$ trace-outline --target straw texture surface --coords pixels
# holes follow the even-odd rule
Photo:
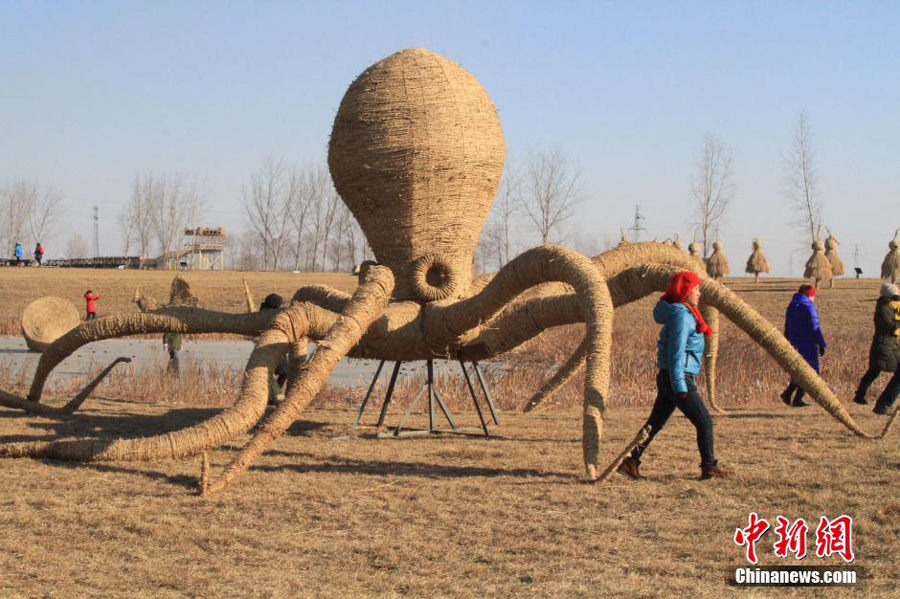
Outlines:
[[[472,75],[451,60],[422,48],[410,48],[392,55],[371,66],[349,86],[335,118],[329,148],[328,161],[335,187],[356,217],[379,263],[390,267],[395,277],[394,298],[427,301],[450,296],[461,297],[467,294],[475,245],[498,187],[505,156],[503,135],[496,109],[485,90]],[[433,273],[417,278],[413,261],[433,253]],[[423,294],[422,284],[434,290]]]
[[[804,278],[814,279],[817,285],[821,281],[830,281],[832,277],[831,265],[824,252],[824,245],[822,241],[817,240],[811,245],[813,253],[807,261],[805,265]]]
[[[23,312],[21,324],[24,337],[29,348],[34,351],[43,352],[57,339],[80,323],[80,314],[78,310],[70,301],[54,296],[48,296],[39,299],[28,305]]]

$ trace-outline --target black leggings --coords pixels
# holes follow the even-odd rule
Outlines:
[[[885,408],[892,406],[894,402],[900,394],[900,364],[896,370],[878,399],[875,405]],[[860,381],[856,394],[856,398],[865,398],[866,393],[871,385],[878,377],[881,371],[879,368],[870,366]]]
[[[632,451],[632,457],[638,460],[654,438],[664,426],[677,407],[696,428],[698,449],[701,457],[701,466],[711,466],[716,464],[713,448],[713,425],[711,417],[698,392],[693,376],[689,374],[684,375],[688,390],[687,395],[684,399],[679,399],[672,389],[668,371],[664,369],[658,372],[657,379],[658,394],[646,424],[651,426],[648,439]]]

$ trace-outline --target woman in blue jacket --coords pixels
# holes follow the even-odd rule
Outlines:
[[[711,335],[713,331],[706,323],[697,308],[700,296],[700,279],[694,272],[683,271],[672,275],[665,293],[655,307],[653,313],[655,321],[663,326],[658,337],[657,366],[659,370],[656,381],[658,393],[647,423],[650,427],[648,439],[634,450],[619,467],[619,472],[635,479],[643,478],[639,471],[641,457],[653,439],[665,425],[677,407],[696,428],[698,449],[701,457],[701,480],[712,478],[721,478],[731,474],[715,460],[713,448],[713,424],[710,415],[698,393],[695,378],[700,371],[705,343],[704,337]]]
[[[786,311],[784,335],[793,346],[816,372],[820,372],[819,358],[825,354],[826,342],[821,331],[817,308],[815,304],[816,290],[813,285],[803,284],[794,295]],[[792,379],[780,397],[786,405],[794,407],[805,407],[810,405],[802,400],[805,393]]]

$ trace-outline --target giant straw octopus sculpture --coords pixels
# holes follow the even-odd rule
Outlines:
[[[273,315],[265,313],[233,314],[173,305],[144,313],[111,316],[82,324],[59,339],[42,355],[27,399],[0,392],[1,404],[49,416],[63,416],[77,409],[106,371],[61,409],[39,403],[48,373],[77,348],[94,341],[128,335],[174,331],[185,333],[229,332],[255,336],[257,341],[246,367],[241,393],[235,404],[204,422],[172,432],[142,438],[62,440],[8,443],[0,446],[1,457],[34,457],[81,461],[147,461],[202,456],[200,488],[204,494],[223,489],[281,436],[323,387],[342,356],[407,361],[441,357],[481,360],[501,355],[550,327],[585,322],[585,337],[578,350],[528,406],[536,407],[561,381],[586,364],[583,412],[583,459],[587,480],[603,478],[616,464],[601,475],[599,465],[604,411],[609,392],[614,308],[663,290],[672,273],[687,268],[701,275],[704,309],[715,316],[717,309],[760,344],[825,409],[859,437],[878,438],[860,428],[831,391],[774,327],[734,294],[707,276],[698,262],[669,244],[628,243],[591,259],[563,247],[544,246],[525,251],[494,275],[473,280],[471,270],[475,245],[500,180],[506,150],[496,108],[475,78],[454,62],[424,49],[412,48],[392,55],[371,66],[350,85],[336,114],[327,158],[335,186],[361,225],[379,264],[361,270],[359,286],[351,296],[319,285],[299,289],[290,306]],[[205,452],[245,435],[266,413],[269,374],[287,351],[291,363],[289,388],[285,400],[271,412],[217,478],[212,477]],[[307,358],[307,340],[318,344]]]

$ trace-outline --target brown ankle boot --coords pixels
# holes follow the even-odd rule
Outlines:
[[[635,480],[639,480],[644,478],[639,471],[640,461],[630,456],[624,459],[618,467],[617,471],[622,474],[627,476]]]
[[[701,473],[700,480],[706,480],[712,478],[728,478],[732,476],[732,472],[719,463],[717,461],[715,464],[708,466],[701,465]]]

